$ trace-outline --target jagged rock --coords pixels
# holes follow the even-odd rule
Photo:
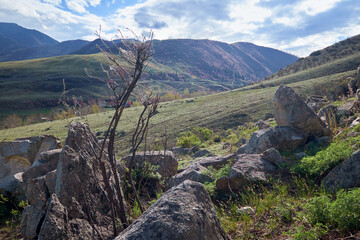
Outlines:
[[[278,172],[278,167],[274,164],[267,160],[263,159],[260,154],[241,154],[236,157],[235,161],[230,170],[228,177],[223,177],[217,180],[216,185],[216,190],[221,192],[222,191],[230,191],[243,188],[247,184],[250,182],[267,181],[272,177],[277,176]]]
[[[360,151],[356,150],[350,157],[334,168],[330,171],[322,181],[322,184],[328,189],[332,190],[336,190],[340,188],[345,188],[345,189],[349,188],[360,187]]]
[[[285,161],[284,159],[278,151],[274,148],[269,148],[271,149],[268,149],[262,153],[261,157],[266,160],[271,162],[272,163],[277,164],[275,165],[280,166],[285,163]]]
[[[25,183],[25,185],[29,178],[30,179],[45,175],[45,174],[56,169],[58,161],[60,157],[61,149],[56,149],[48,151],[47,151],[40,154],[40,159],[33,163],[33,164],[28,170],[24,172],[23,177],[23,179]]]
[[[174,155],[171,151],[166,151],[164,155],[164,151],[155,151],[153,152],[145,152],[147,153],[142,152],[136,153],[134,161],[134,166],[142,168],[144,166],[145,162],[157,167],[157,171],[159,172],[161,176],[166,178],[174,175],[177,174],[178,166],[178,162]],[[132,155],[128,155],[122,159],[122,160],[128,168],[129,166]]]
[[[176,240],[184,239],[201,240],[212,240],[229,239],[221,225],[209,196],[202,184],[187,180],[164,193],[159,200],[155,203],[133,223],[116,237],[115,240],[135,239],[140,240],[167,240],[171,239]]]
[[[69,126],[68,136],[62,150],[55,170],[52,170],[60,151],[45,152],[34,168],[40,168],[28,173],[28,179],[26,183],[26,196],[31,205],[25,209],[22,219],[22,235],[30,239],[36,238],[41,239],[107,239],[111,237],[113,233],[110,207],[108,203],[98,161],[95,157],[100,149],[98,141],[87,125],[81,123],[73,122]],[[105,163],[105,168],[110,168],[109,163],[105,160],[107,155],[103,155],[103,160]],[[110,177],[110,185],[114,189],[114,179]]]
[[[325,129],[326,125],[315,113],[292,88],[282,85],[281,85],[275,93],[273,101],[275,116],[278,126],[284,126],[293,127],[298,129],[304,132],[310,136],[314,136],[319,137],[330,134],[328,130]]]
[[[187,155],[189,155],[193,153],[191,149],[191,148],[175,147],[168,150],[174,153],[172,154],[176,155],[174,156],[177,157]]]
[[[51,136],[42,136],[40,137],[20,138],[13,141],[0,143],[0,189],[4,190],[11,193],[11,194],[19,199],[25,198],[23,197],[24,192],[22,188],[23,176],[23,172],[26,172],[32,164],[38,160],[41,153],[48,150],[57,148],[59,145],[59,143],[55,137]]]
[[[315,113],[319,111],[322,107],[326,105],[328,102],[323,96],[319,96],[313,95],[311,96],[310,96],[306,99],[306,103]]]
[[[204,150],[200,150],[196,152],[192,155],[192,158],[196,158],[208,156],[213,156],[215,155],[211,154],[211,152],[206,149],[202,149]]]
[[[308,136],[303,132],[293,127],[273,127],[267,129],[259,130],[254,133],[248,142],[246,148],[245,153],[250,154],[261,153],[270,148],[274,148],[279,151],[294,150],[304,145],[306,141]]]
[[[271,127],[270,124],[262,120],[259,121],[254,124],[255,127],[256,125],[259,129],[259,130]]]
[[[339,116],[340,117],[347,117],[353,115],[357,110],[356,102],[352,101],[348,102],[346,102],[346,103],[342,105],[337,107],[337,113]]]
[[[180,173],[179,173],[171,178],[170,177],[169,184],[169,188],[171,188],[187,180],[191,180],[197,182],[203,183],[208,182],[213,182],[214,180],[213,178],[208,175],[204,173],[204,172],[208,169],[204,167],[197,163],[193,164],[192,164]]]
[[[199,164],[204,167],[210,167],[210,166],[216,169],[219,169],[229,162],[230,160],[234,158],[235,155],[234,154],[230,154],[226,156],[225,157],[221,156],[205,157],[201,158],[194,162],[194,163]]]
[[[242,145],[240,148],[239,147],[236,153],[237,154],[244,154],[245,153],[247,148],[247,144]]]
[[[337,109],[336,107],[332,105],[328,105],[319,111],[318,116],[326,123],[328,127],[332,128],[337,126],[337,118],[338,120],[337,113]]]
[[[169,186],[170,188],[177,185],[186,180],[190,180],[202,183],[208,182],[212,182],[215,180],[207,174],[206,175],[206,171],[208,167],[212,167],[216,169],[220,169],[221,168],[226,164],[230,162],[234,157],[235,155],[231,154],[224,157],[220,156],[212,157],[207,157],[201,158],[197,160],[188,166],[183,169],[181,169],[179,173],[171,178],[169,181]]]

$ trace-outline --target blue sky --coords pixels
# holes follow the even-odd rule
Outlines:
[[[138,33],[148,33],[150,29],[154,30],[156,39],[174,39],[178,38],[209,39],[230,43],[244,41],[282,50],[302,57],[346,38],[360,34],[360,0],[354,0],[206,0],[65,0],[0,0],[0,22],[14,22],[24,27],[39,30],[60,41],[75,39],[81,39],[92,40],[96,38],[94,33],[101,24],[103,38],[113,39],[117,28],[127,27]]]

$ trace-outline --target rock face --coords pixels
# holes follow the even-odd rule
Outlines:
[[[304,132],[310,136],[320,137],[329,134],[326,130],[326,125],[292,88],[285,86],[281,85],[275,93],[273,101],[275,116],[278,126],[283,126],[294,127]]]
[[[86,125],[74,122],[70,124],[67,138],[64,146],[59,156],[59,151],[50,151],[42,154],[37,164],[24,173],[26,180],[26,196],[31,205],[25,209],[22,218],[22,233],[25,238],[30,239],[109,239],[112,235],[111,210],[107,202],[103,183],[98,164],[94,156],[99,150],[98,142],[95,136]],[[110,184],[113,185],[114,181],[110,178]],[[56,170],[53,169],[56,162]],[[59,157],[58,162],[56,160],[58,155]]]
[[[153,152],[145,152],[147,153],[142,152],[136,153],[135,158],[135,167],[144,167],[145,162],[157,167],[157,171],[159,172],[161,176],[166,178],[174,175],[177,174],[178,166],[178,162],[175,157],[173,153],[171,151],[167,151],[166,150],[165,155],[163,151],[155,151]],[[122,161],[124,161],[126,166],[128,167],[131,159],[132,155],[130,155],[123,158]]]
[[[14,141],[8,142],[4,142],[0,143],[0,188],[10,193],[14,196],[21,198],[24,194],[23,190],[21,186],[22,182],[22,173],[31,167],[30,166],[36,162],[40,159],[40,154],[45,151],[58,148],[60,144],[55,137],[51,136],[43,136],[39,137],[34,137],[17,139]]]
[[[188,180],[170,189],[139,218],[115,238],[117,240],[170,240],[168,239],[177,240],[187,239],[198,240],[214,240],[229,239],[229,238],[222,227],[214,209],[213,205],[209,196],[202,184]]]
[[[274,127],[270,128],[264,129],[255,132],[250,139],[244,153],[251,154],[261,153],[270,148],[274,148],[279,151],[294,150],[299,147],[304,145],[306,141],[308,136],[303,132],[293,127]]]
[[[250,182],[266,181],[278,174],[278,167],[274,164],[269,161],[262,158],[262,155],[258,154],[239,154],[236,158],[234,163],[231,168],[229,173],[229,177],[223,177],[217,180],[216,185],[217,191],[226,191],[240,189]]]
[[[360,151],[355,151],[350,157],[339,165],[332,169],[327,176],[323,179],[322,184],[327,188],[331,190],[335,190],[339,188],[349,188],[360,187]]]

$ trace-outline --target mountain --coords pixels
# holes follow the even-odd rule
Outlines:
[[[256,81],[270,75],[285,66],[297,60],[296,56],[288,54],[278,50],[259,46],[251,43],[242,42],[231,44],[216,41],[206,40],[178,39],[172,40],[153,40],[154,56],[154,60],[163,65],[170,66],[175,69],[181,69],[189,74],[203,79],[232,82],[241,81]],[[98,39],[77,50],[71,54],[92,54],[100,52],[97,45],[104,49],[104,44]],[[108,47],[114,51],[113,43],[109,41],[105,41]],[[152,76],[156,79],[162,78],[162,75]],[[117,45],[121,44],[118,40]]]
[[[3,39],[4,37],[9,39],[20,48],[38,47],[41,46],[50,45],[58,43],[56,40],[36,30],[32,30],[24,28],[16,24],[12,23],[0,23],[0,35],[1,35]]]
[[[69,93],[87,99],[102,98],[106,96],[106,86],[101,82],[88,76],[83,69],[89,69],[92,75],[99,77],[105,76],[99,64],[103,64],[107,68],[109,63],[100,51],[97,46],[105,48],[101,40],[97,39],[91,42],[80,40],[58,42],[49,37],[34,30],[25,29],[15,24],[3,24],[0,33],[7,37],[0,38],[0,42],[7,42],[13,48],[6,53],[0,53],[0,61],[8,61],[0,63],[0,110],[5,111],[12,109],[30,109],[40,107],[51,107],[58,104],[58,98],[63,88],[62,83],[64,78]],[[154,54],[140,85],[154,89],[161,94],[168,92],[183,92],[186,88],[191,92],[201,91],[212,92],[224,91],[241,87],[270,75],[281,68],[296,61],[298,57],[273,49],[259,46],[249,43],[240,42],[232,44],[208,40],[176,39],[172,40],[153,40],[153,46]],[[48,39],[40,44],[29,44],[30,48],[25,46],[14,38],[9,37],[22,33],[41,34],[35,39]],[[104,41],[112,50],[116,50],[112,42]],[[122,41],[115,41],[116,44],[121,46]]]
[[[356,55],[360,53],[360,34],[355,36],[351,37],[320,50],[316,51],[312,53],[307,57],[303,58],[299,58],[296,62],[286,67],[270,77],[273,78],[277,78],[291,74],[310,69],[336,61],[342,59]],[[334,70],[330,70],[328,74],[332,74],[351,70],[356,69],[360,62],[354,61],[346,61],[347,64],[343,64],[342,67],[338,67]]]
[[[15,61],[32,59],[49,57],[66,55],[70,54],[75,51],[81,48],[89,43],[89,41],[81,40],[70,40],[51,45],[47,45],[38,47],[26,48],[22,48],[13,50],[6,53],[0,54],[0,61]]]

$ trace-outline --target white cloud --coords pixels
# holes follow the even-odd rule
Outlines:
[[[51,4],[42,2],[39,0],[17,0],[14,4],[14,0],[1,0],[0,9],[0,22],[15,22],[24,27],[38,30],[58,40],[66,40],[82,38],[82,37],[93,34],[93,39],[96,38],[94,33],[98,28],[100,24],[105,31],[109,31],[113,28],[107,24],[102,18],[92,14],[86,13],[80,16],[58,8]]]
[[[79,13],[87,13],[87,12],[86,8],[90,6],[96,7],[97,6],[101,3],[101,0],[65,0],[66,2],[66,6],[70,9]]]
[[[51,4],[55,6],[60,6],[62,2],[62,0],[43,0],[43,2]]]

